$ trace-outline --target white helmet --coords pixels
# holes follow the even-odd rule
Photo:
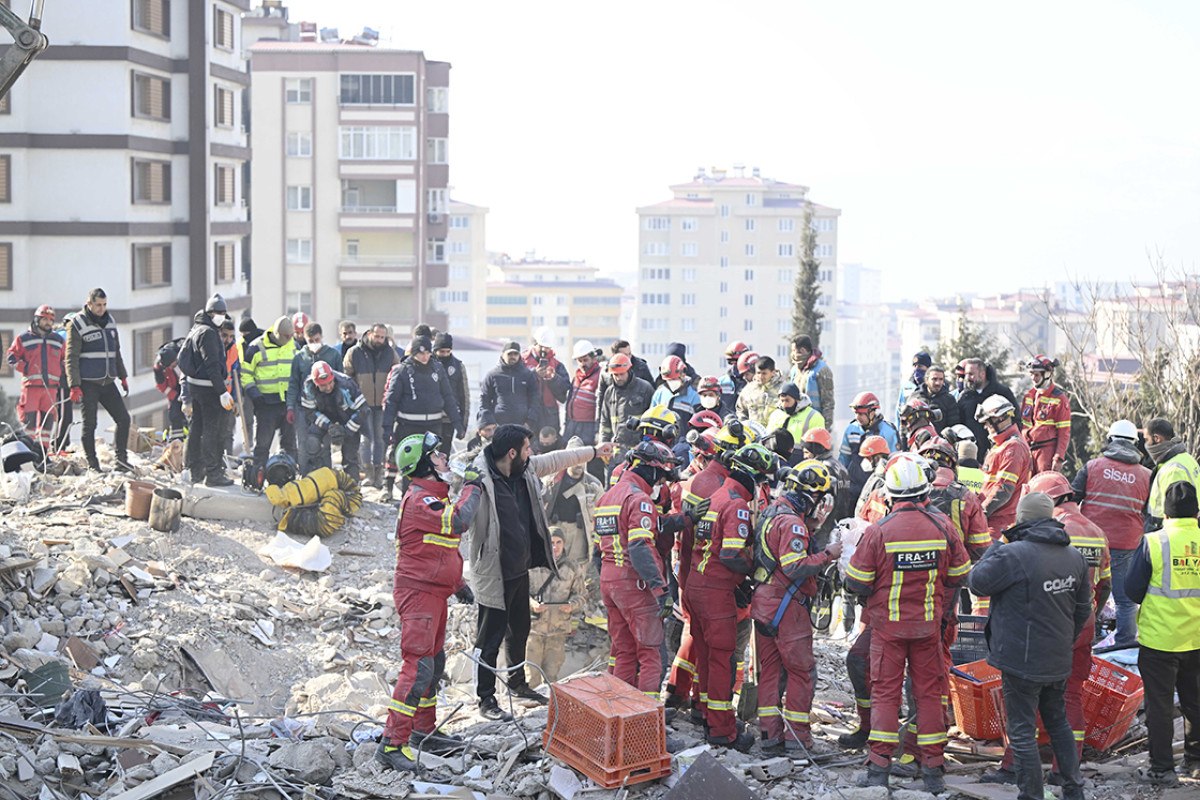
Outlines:
[[[546,348],[555,349],[556,345],[556,338],[552,329],[548,327],[544,326],[535,330],[532,335],[533,342],[536,344]]]
[[[1138,440],[1138,430],[1135,424],[1131,421],[1124,419],[1114,421],[1110,427],[1107,434],[1109,439],[1118,438],[1125,439],[1134,442]]]
[[[929,465],[926,459],[909,452],[901,452],[892,457],[885,466],[884,477],[884,485],[889,496],[896,499],[907,499],[923,497],[930,489],[928,470]]]
[[[977,408],[975,414],[976,421],[982,423],[986,420],[1015,415],[1015,409],[1011,403],[1000,394],[988,396]]]
[[[594,354],[596,348],[588,339],[581,339],[576,341],[573,350],[573,359],[579,359],[586,355]]]
[[[973,431],[965,425],[960,423],[949,427],[944,431],[943,436],[952,443],[956,444],[962,441],[975,441],[975,435]]]

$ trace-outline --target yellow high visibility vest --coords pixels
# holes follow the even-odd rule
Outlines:
[[[973,492],[977,494],[981,493],[984,484],[987,476],[983,469],[958,466],[956,470],[956,476],[959,482],[963,484]]]
[[[1166,519],[1162,530],[1147,534],[1145,538],[1152,570],[1149,587],[1138,613],[1138,642],[1146,647],[1167,652],[1181,652],[1200,649],[1200,526],[1195,518]]]
[[[1184,481],[1190,482],[1195,486],[1198,496],[1200,496],[1200,465],[1191,454],[1184,452],[1173,457],[1159,466],[1156,470],[1150,490],[1148,509],[1150,516],[1163,518],[1166,491],[1173,484]]]

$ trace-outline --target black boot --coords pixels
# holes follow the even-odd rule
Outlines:
[[[924,786],[924,790],[932,794],[940,794],[946,790],[946,786],[944,778],[944,768],[940,767],[923,767],[921,771]]]
[[[412,748],[437,755],[451,755],[466,749],[467,743],[463,738],[455,735],[438,732],[428,733],[413,731],[410,737],[409,743]]]
[[[416,772],[418,768],[413,751],[408,747],[393,747],[380,742],[375,753],[375,760],[387,769]]]
[[[395,476],[388,475],[385,479],[385,502],[392,502],[393,498],[393,493],[395,481]]]
[[[884,767],[871,763],[866,772],[859,782],[859,787],[868,787],[879,786],[888,787],[890,771],[888,767]]]
[[[869,730],[860,727],[860,729],[852,733],[839,735],[837,739],[839,746],[850,749],[860,749],[866,745],[869,735]]]

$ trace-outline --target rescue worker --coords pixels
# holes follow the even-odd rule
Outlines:
[[[976,421],[984,427],[992,443],[982,467],[986,477],[981,497],[993,540],[998,539],[1001,533],[1013,524],[1022,487],[1026,484],[1031,476],[1031,453],[1015,422],[1013,405],[1000,395],[991,395],[975,411]]]
[[[885,441],[890,452],[895,452],[898,448],[898,434],[894,426],[887,422],[879,412],[880,406],[878,398],[872,392],[861,392],[852,399],[851,407],[856,419],[848,425],[843,436],[839,454],[840,460],[849,473],[851,492],[856,497],[861,495],[870,471],[865,469],[859,456],[861,444],[866,437],[873,435],[881,436]]]
[[[912,372],[908,381],[901,387],[897,401],[896,412],[896,424],[898,428],[902,428],[904,409],[908,402],[909,398],[920,392],[923,386],[927,372],[933,365],[932,358],[928,352],[921,350],[912,356]]]
[[[1031,476],[1050,470],[1061,471],[1070,440],[1071,420],[1071,405],[1069,396],[1053,380],[1055,368],[1059,366],[1058,361],[1039,354],[1026,364],[1033,386],[1024,395],[1021,406],[1021,420],[1022,434],[1032,453]]]
[[[1106,443],[1099,458],[1091,460],[1071,480],[1075,498],[1080,504],[1081,512],[1104,532],[1110,552],[1112,577],[1112,595],[1116,608],[1116,629],[1113,645],[1119,647],[1135,646],[1137,637],[1136,605],[1124,590],[1128,567],[1134,552],[1141,544],[1143,533],[1143,512],[1149,497],[1150,471],[1140,463],[1141,454],[1137,447],[1138,430],[1130,420],[1118,420],[1109,427]]]
[[[526,670],[528,685],[535,689],[544,682],[553,683],[558,680],[565,658],[566,640],[574,632],[577,622],[576,618],[585,609],[587,562],[571,562],[565,558],[565,540],[562,530],[556,526],[550,526],[552,550],[557,567],[557,572],[544,567],[530,568],[531,612],[532,616],[526,656],[531,665],[536,664],[541,670],[528,666]]]
[[[736,592],[753,569],[750,506],[759,486],[775,473],[776,457],[761,445],[749,444],[739,449],[729,460],[730,476],[712,498],[710,507],[696,525],[692,564],[683,598],[691,619],[695,657],[708,744],[748,751],[754,740],[751,734],[737,729],[732,701],[734,681],[734,659],[738,621]]]
[[[185,439],[188,422],[182,408],[181,391],[181,377],[178,367],[178,354],[183,342],[181,338],[166,343],[160,347],[156,355],[153,371],[157,390],[168,400],[167,419],[168,427],[164,437],[168,442]]]
[[[502,346],[500,361],[485,377],[481,387],[479,416],[481,421],[486,414],[496,425],[513,424],[525,425],[532,430],[537,430],[542,415],[541,384],[537,376],[522,363],[519,344],[513,340]]]
[[[409,436],[398,445],[395,457],[401,474],[412,482],[401,502],[396,525],[396,563],[393,596],[404,634],[400,641],[402,665],[392,696],[383,737],[376,751],[376,760],[389,769],[416,771],[418,756],[414,749],[444,754],[461,750],[466,744],[458,737],[434,732],[437,688],[445,666],[444,648],[448,597],[455,596],[460,602],[471,603],[474,595],[463,580],[463,561],[460,551],[460,537],[470,526],[478,510],[481,496],[477,483],[467,482],[455,503],[449,502],[449,466],[434,433]],[[314,372],[333,374],[326,363],[314,365]]]
[[[793,339],[791,345],[791,360],[793,364],[789,380],[809,396],[813,407],[819,411],[827,422],[832,423],[835,399],[833,372],[824,359],[821,350],[815,347],[810,336],[802,335]]]
[[[807,460],[788,470],[784,478],[780,497],[762,513],[755,527],[755,591],[751,606],[755,629],[758,664],[758,715],[764,755],[779,755],[788,750],[813,747],[809,716],[815,687],[816,669],[812,638],[811,603],[817,592],[816,576],[841,555],[842,543],[833,542],[822,550],[813,552],[809,530],[820,526],[832,507],[833,479],[827,467],[819,461]],[[786,684],[786,697],[781,697],[781,687]]]
[[[360,452],[360,462],[366,471],[366,484],[375,488],[382,488],[384,479],[384,465],[388,460],[387,445],[388,437],[383,428],[383,410],[387,378],[394,366],[399,363],[399,356],[387,337],[387,327],[380,322],[370,327],[358,341],[344,350],[341,363],[344,373],[355,380],[365,398],[362,448]],[[453,433],[443,426],[440,435],[444,453]]]
[[[659,371],[661,383],[655,390],[650,402],[652,406],[665,406],[677,415],[680,427],[686,426],[689,417],[699,406],[699,396],[689,379],[686,362],[678,355],[668,355],[661,363]]]
[[[71,399],[71,390],[67,379],[66,364],[64,363],[64,371],[59,383],[57,406],[59,416],[54,437],[54,450],[61,453],[70,446],[70,430],[73,424],[74,405]],[[73,311],[64,314],[62,320],[56,329],[56,333],[63,342],[64,346],[64,361],[65,362],[65,344],[69,337],[68,330],[74,317],[79,313]]]
[[[116,453],[116,472],[131,471],[127,454],[128,436],[131,419],[121,394],[128,396],[128,379],[121,352],[118,328],[108,309],[107,295],[101,287],[90,290],[85,306],[73,316],[67,330],[65,350],[65,365],[70,402],[82,405],[83,427],[81,439],[89,469],[95,472],[100,470],[95,443],[98,406],[102,406],[115,423],[114,446]],[[119,393],[116,385],[119,381],[121,388]]]
[[[1192,455],[1186,451],[1183,441],[1178,437],[1172,424],[1164,418],[1155,418],[1146,422],[1144,429],[1145,449],[1155,463],[1147,506],[1145,530],[1150,531],[1161,527],[1164,516],[1164,502],[1167,489],[1174,483],[1180,481],[1190,481],[1200,494],[1200,465]]]
[[[666,445],[646,440],[634,447],[627,456],[629,466],[614,486],[603,494],[597,503],[596,526],[601,561],[600,576],[601,593],[607,612],[609,633],[611,642],[610,663],[615,676],[657,700],[662,676],[663,619],[670,613],[670,599],[664,563],[655,544],[656,535],[659,529],[658,508],[650,495],[655,487],[666,485],[675,468],[675,459]]]
[[[981,494],[986,480],[986,476],[978,459],[978,448],[976,444],[973,431],[965,425],[960,423],[943,430],[943,435],[949,444],[955,447],[958,459],[956,473],[958,480],[977,494]]]
[[[801,443],[810,430],[827,428],[826,422],[819,412],[811,406],[811,402],[806,394],[801,394],[795,384],[786,383],[778,391],[776,408],[770,412],[765,422],[766,430],[771,431],[782,429],[789,431],[795,443]]]
[[[449,457],[453,438],[465,438],[465,426],[470,418],[470,396],[469,383],[464,363],[453,354],[454,344],[452,334],[440,331],[433,339],[433,351],[435,357],[441,365],[449,380],[464,427],[457,437],[453,423],[448,413],[443,413],[441,435],[443,450]]]
[[[620,354],[624,355],[630,359],[632,367],[632,375],[645,381],[653,387],[655,378],[645,359],[634,355],[630,344],[627,340],[619,339],[610,344],[610,351],[613,356]]]
[[[724,387],[717,376],[703,376],[697,386],[697,391],[700,398],[699,409],[712,411],[722,417],[734,413],[736,398],[734,394],[723,392]]]
[[[780,405],[780,398],[784,388],[782,378],[777,372],[774,359],[766,356],[760,356],[754,365],[755,373],[754,381],[747,384],[739,395],[735,408],[738,418],[744,422],[752,421],[769,428],[768,421],[773,413]]]
[[[933,407],[921,397],[915,395],[910,397],[900,412],[900,440],[909,451],[916,452],[925,442],[938,435],[935,423],[940,419],[941,411]]]
[[[308,327],[310,324],[310,319],[308,315],[302,311],[298,311],[292,315],[291,320],[294,333],[294,339],[295,349],[297,353],[301,352],[308,341]]]
[[[1008,738],[1014,754],[1019,800],[1041,800],[1044,792],[1042,767],[1037,744],[1037,714],[1047,729],[1062,778],[1064,800],[1081,800],[1083,796],[1076,746],[1066,714],[1064,694],[1074,657],[1073,647],[1095,610],[1084,558],[1071,544],[1063,525],[1052,518],[1053,502],[1044,494],[1031,492],[1021,498],[1014,525],[1003,532],[1007,542],[995,541],[972,570],[968,584],[973,594],[991,598],[987,628],[989,647],[988,663],[1001,672]]]
[[[558,530],[565,543],[564,552],[556,555],[556,561],[562,558],[571,563],[586,563],[591,555],[593,542],[596,502],[605,490],[603,484],[586,470],[584,465],[576,464],[543,480],[543,498],[547,522]],[[586,444],[576,436],[567,441],[567,449],[581,448]]]
[[[557,358],[554,351],[555,341],[553,332],[547,326],[534,331],[533,342],[530,348],[520,355],[525,366],[534,373],[538,380],[536,409],[538,424],[530,428],[537,430],[545,426],[553,427],[557,431],[561,428],[559,417],[559,404],[565,401],[570,388],[571,382],[565,367]],[[497,411],[498,420],[501,414]]]
[[[323,360],[313,363],[310,377],[305,381],[301,402],[303,416],[302,423],[306,429],[304,460],[310,470],[332,466],[331,444],[334,433],[340,428],[342,435],[342,466],[345,472],[357,481],[360,475],[358,460],[361,429],[365,399],[352,378],[331,369]]]
[[[741,341],[734,341],[727,346],[724,355],[728,368],[718,379],[718,383],[722,404],[732,410],[736,405],[737,399],[747,382],[743,374],[743,370],[739,369],[739,360],[743,354],[751,351],[749,345]],[[716,406],[711,407],[705,406],[711,410],[716,410]]]
[[[7,360],[11,368],[21,375],[21,392],[17,407],[17,417],[27,433],[41,445],[44,455],[51,452],[55,424],[58,417],[57,400],[65,366],[65,345],[55,331],[55,310],[48,305],[41,305],[35,311],[29,328],[13,340],[7,351]]]
[[[581,339],[574,344],[573,355],[576,367],[564,404],[565,410],[565,420],[563,428],[563,439],[579,438],[583,444],[596,444],[599,426],[597,414],[601,373],[601,366],[597,356],[598,351],[589,340]]]
[[[1127,590],[1131,599],[1142,604],[1138,613],[1139,671],[1144,683],[1146,720],[1149,749],[1149,767],[1142,778],[1155,785],[1174,785],[1177,781],[1173,750],[1174,728],[1174,695],[1178,693],[1180,711],[1184,719],[1183,766],[1186,775],[1195,779],[1200,773],[1200,569],[1197,565],[1197,555],[1200,551],[1200,529],[1197,525],[1198,506],[1195,487],[1187,481],[1177,481],[1165,490],[1163,500],[1164,521],[1162,530],[1147,534],[1135,553],[1129,570]]]
[[[637,433],[624,425],[627,419],[640,416],[649,408],[654,389],[650,383],[633,375],[630,356],[618,352],[609,359],[607,370],[608,379],[604,382],[599,411],[600,419],[600,442],[614,442],[620,457],[640,440]]]
[[[278,431],[281,450],[297,457],[297,443],[294,423],[288,421],[287,394],[296,354],[291,320],[286,316],[281,316],[260,336],[243,349],[241,367],[241,382],[243,390],[253,403],[255,419],[255,440],[253,446],[253,463],[257,469],[263,469],[270,454],[273,441]]]
[[[882,436],[872,435],[863,439],[859,449],[860,467],[866,473],[869,469],[869,475],[856,501],[855,516],[870,522],[876,522],[886,515],[888,507],[884,485],[884,472],[892,453],[886,440]]]
[[[935,794],[945,790],[943,751],[947,738],[941,698],[944,666],[942,660],[941,625],[946,587],[959,584],[970,570],[970,559],[949,518],[927,503],[930,489],[925,460],[913,454],[900,453],[891,460],[885,474],[885,484],[891,503],[891,513],[867,529],[850,561],[846,577],[847,584],[860,595],[869,597],[866,613],[872,629],[871,652],[872,669],[870,755],[863,786],[887,786],[893,753],[899,742],[899,709],[907,665],[916,703],[924,789]]]
[[[312,469],[307,463],[305,453],[309,448],[305,440],[308,433],[307,426],[303,424],[302,405],[303,389],[315,363],[320,362],[326,363],[334,373],[342,370],[343,360],[335,348],[323,343],[323,330],[319,323],[307,321],[307,316],[301,313],[292,316],[293,326],[298,322],[303,322],[306,327],[296,331],[296,350],[291,369],[287,397],[287,422],[293,425],[296,435],[300,474],[306,474]],[[347,456],[343,450],[342,460],[345,465]],[[297,416],[302,417],[297,424]]]
[[[233,485],[226,472],[222,456],[223,420],[234,409],[234,400],[225,383],[228,377],[226,349],[219,329],[228,318],[226,304],[221,294],[214,294],[207,302],[205,308],[194,315],[194,324],[179,355],[180,367],[186,378],[186,394],[192,408],[191,424],[187,438],[185,460],[193,481],[204,479],[206,486],[219,487]]]
[[[653,405],[638,418],[630,418],[625,421],[626,428],[635,432],[639,441],[652,440],[666,445],[670,450],[680,435],[679,417],[664,405]],[[609,477],[609,486],[614,485],[628,465],[627,461],[623,460],[614,466]]]
[[[801,460],[811,459],[823,463],[829,471],[833,483],[827,493],[832,499],[833,505],[824,522],[814,531],[810,531],[812,540],[818,549],[823,549],[828,540],[833,527],[838,521],[854,515],[854,507],[857,498],[851,496],[849,491],[848,474],[833,451],[833,440],[829,431],[824,427],[812,429],[805,433],[801,442]]]

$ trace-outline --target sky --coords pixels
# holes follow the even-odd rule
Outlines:
[[[841,209],[837,260],[880,269],[886,299],[1011,290],[1079,277],[1118,281],[1149,275],[1148,253],[1191,272],[1200,262],[1200,3],[1189,1],[990,2],[800,0],[727,2],[660,0],[596,3],[361,0],[291,0],[291,20],[312,20],[348,36],[366,25],[380,30],[382,46],[423,50],[430,59],[451,61],[451,196],[489,208],[487,236],[489,250],[588,260],[605,270],[633,273],[638,264],[636,207],[669,198],[669,185],[687,181],[699,167],[758,166],[767,177],[809,186],[812,200]]]

